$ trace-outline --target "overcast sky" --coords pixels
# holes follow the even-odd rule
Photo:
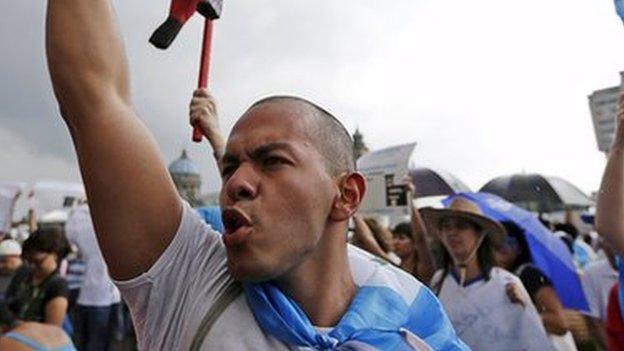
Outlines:
[[[612,0],[444,0],[339,0],[296,1],[288,0],[225,0],[223,18],[216,22],[210,87],[219,102],[223,132],[227,134],[236,119],[252,101],[269,94],[282,93],[301,95],[322,105],[339,117],[352,132],[358,126],[371,150],[414,140],[418,143],[415,158],[417,164],[447,169],[476,190],[494,176],[525,171],[565,177],[587,192],[597,189],[606,158],[597,150],[587,99],[591,91],[619,84],[619,71],[624,69],[624,26],[616,15]],[[79,180],[78,168],[68,134],[59,116],[47,74],[44,55],[44,1],[10,1],[0,19],[0,181]],[[140,114],[154,134],[168,163],[180,155],[182,148],[187,148],[202,170],[204,192],[218,189],[220,185],[208,146],[191,144],[187,116],[187,105],[196,82],[202,23],[200,16],[191,19],[169,51],[157,51],[146,42],[151,33],[166,16],[169,1],[157,0],[115,1],[131,67],[134,102]]]

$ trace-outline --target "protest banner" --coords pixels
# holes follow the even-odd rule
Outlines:
[[[387,225],[393,225],[410,214],[407,205],[407,190],[405,184],[405,179],[408,174],[409,161],[417,143],[409,143],[385,148],[372,152],[361,157],[357,163],[358,171],[364,175],[367,181],[367,191],[359,211],[366,216],[375,216]]]
[[[85,192],[84,187],[81,183],[50,181],[39,181],[32,186],[33,200],[29,207],[33,208],[38,214],[43,214],[63,208],[71,208],[76,201],[76,200],[85,198]]]

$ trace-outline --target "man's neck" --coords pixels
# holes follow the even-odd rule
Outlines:
[[[281,291],[293,299],[306,314],[314,326],[321,327],[331,327],[336,325],[346,311],[356,293],[356,288],[349,265],[346,247],[346,242],[336,242],[336,239],[344,238],[344,235],[334,235],[330,234],[324,236],[327,240],[321,242],[315,253],[311,254],[305,261],[285,276],[274,281]]]

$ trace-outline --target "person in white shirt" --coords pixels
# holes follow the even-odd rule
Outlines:
[[[593,334],[602,347],[606,346],[605,325],[607,314],[608,299],[610,290],[618,281],[618,273],[615,267],[615,259],[614,254],[608,243],[603,241],[599,244],[606,256],[590,263],[585,268],[582,277],[583,286],[590,310],[588,316],[589,322],[592,327]]]
[[[366,190],[366,179],[356,171],[351,138],[342,124],[318,105],[297,97],[269,97],[253,104],[235,124],[225,145],[218,132],[214,100],[202,89],[195,97],[209,100],[208,107],[191,108],[191,118],[212,144],[222,177],[220,200],[225,231],[222,236],[203,223],[195,211],[181,201],[149,131],[139,119],[131,101],[127,67],[111,4],[109,0],[48,0],[46,35],[48,65],[56,97],[76,150],[99,244],[110,271],[131,311],[140,350],[303,350],[307,349],[412,350],[468,350],[457,337],[437,299],[426,287],[400,270],[374,260],[347,245],[347,223],[359,207]],[[214,118],[192,119],[202,112]]]
[[[443,247],[443,267],[434,274],[430,285],[440,299],[461,339],[474,351],[519,350],[554,350],[535,307],[519,278],[505,270],[494,266],[492,246],[502,243],[505,236],[505,229],[499,223],[484,216],[476,203],[462,197],[454,197],[447,209],[426,208],[420,210],[428,231],[439,238]]]
[[[69,215],[65,227],[66,238],[78,248],[78,252],[85,265],[85,270],[83,276],[83,282],[71,317],[74,329],[74,334],[73,338],[76,345],[80,350],[107,350],[112,341],[113,335],[117,334],[115,329],[120,306],[120,295],[110,278],[105,263],[98,245],[88,206],[84,204],[73,209]]]

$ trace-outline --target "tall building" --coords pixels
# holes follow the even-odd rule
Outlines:
[[[356,160],[358,159],[369,151],[363,139],[363,136],[357,127],[356,130],[353,135],[353,152]]]
[[[204,205],[200,198],[201,179],[199,170],[195,163],[188,157],[186,150],[183,150],[180,157],[169,165],[168,170],[174,182],[178,192],[182,198],[186,200],[191,206],[196,207]]]
[[[616,108],[620,86],[617,86],[595,91],[588,97],[597,144],[599,151],[608,152],[613,140],[616,127]],[[624,72],[620,72],[621,82],[621,86],[624,85]]]

